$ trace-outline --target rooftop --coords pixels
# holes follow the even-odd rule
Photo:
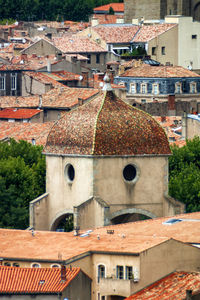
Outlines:
[[[21,268],[14,267],[0,266],[0,276],[1,280],[0,283],[0,291],[1,295],[4,294],[44,294],[48,293],[52,294],[62,292],[70,283],[80,272],[80,268],[66,268],[66,281],[61,281],[61,268]]]
[[[152,284],[146,288],[140,291],[125,299],[126,300],[146,300],[144,299],[153,300],[175,300],[186,299],[186,290],[192,290],[192,295],[195,295],[196,293],[200,293],[200,273],[194,272],[175,272],[171,274]]]
[[[46,153],[63,154],[96,155],[167,155],[171,154],[167,138],[162,128],[150,115],[130,106],[125,103],[111,92],[102,92],[88,102],[78,108],[66,113],[53,127],[49,135],[45,151]]]
[[[125,71],[120,77],[133,77],[138,78],[136,77],[149,78],[174,78],[178,77],[179,78],[188,77],[192,77],[192,78],[196,77],[200,78],[200,75],[194,72],[180,66],[152,66],[147,64],[143,64],[137,67],[132,67],[132,68]]]
[[[124,12],[124,3],[110,3],[108,4],[94,8],[93,11],[96,13],[100,12],[99,13],[103,11],[104,12],[109,12],[110,7],[113,7],[111,8],[115,11],[113,12]]]
[[[1,257],[6,258],[20,259],[24,258],[29,260],[46,261],[60,261],[60,252],[63,260],[72,259],[89,251],[101,252],[128,253],[133,255],[137,255],[142,252],[150,248],[167,241],[172,238],[184,243],[195,244],[200,244],[200,212],[195,213],[185,214],[170,217],[160,218],[103,227],[95,229],[84,237],[78,236],[74,236],[73,232],[66,233],[60,232],[35,231],[33,236],[31,231],[23,230],[0,229]],[[182,220],[178,222],[169,222],[172,219]],[[113,230],[113,234],[108,234],[108,230]],[[164,223],[168,221],[168,224]]]
[[[41,112],[42,112],[42,110],[34,109],[23,109],[10,108],[6,109],[0,110],[0,119],[29,119],[38,114]]]

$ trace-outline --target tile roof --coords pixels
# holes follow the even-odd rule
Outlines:
[[[95,13],[99,11],[102,11],[109,12],[110,7],[112,7],[115,12],[124,12],[124,3],[110,3],[108,4],[94,8],[93,10]]]
[[[18,96],[20,97],[12,96],[8,96],[0,97],[0,106],[1,110],[3,108],[38,108],[39,104],[39,97],[38,95],[36,96],[30,96],[26,97]]]
[[[200,293],[200,273],[194,272],[175,272],[171,274],[152,284],[146,288],[140,291],[125,299],[126,300],[171,300],[175,300],[186,299],[186,290],[192,290],[192,295],[195,295],[196,293]]]
[[[13,138],[16,140],[25,140],[28,142],[32,143],[33,138],[35,141],[36,145],[40,145],[45,146],[47,139],[49,133],[53,125],[53,122],[39,123],[16,123],[0,121],[0,140],[4,140],[9,138]]]
[[[30,55],[22,54],[23,55],[14,56],[12,59],[12,63],[11,68],[14,64],[15,65],[21,66],[21,69],[28,70],[37,70],[43,68],[47,66],[50,61],[51,64],[55,63],[56,58],[55,55],[39,56],[38,56],[34,54]]]
[[[42,112],[42,110],[34,109],[20,109],[12,108],[8,108],[6,109],[0,110],[0,118],[3,119],[29,119],[38,114],[41,112]]]
[[[80,81],[80,75],[78,74],[66,71],[53,71],[55,72],[47,73],[48,72],[44,73],[47,77],[54,79],[57,81],[72,81],[77,80],[75,81]]]
[[[122,253],[138,254],[157,245],[167,241],[172,238],[185,243],[193,243],[200,244],[200,212],[180,215],[173,217],[168,217],[115,225],[94,229],[87,237],[75,236],[73,232],[66,233],[60,232],[35,231],[34,237],[30,231],[26,230],[23,230],[0,229],[0,235],[1,255],[4,259],[9,258],[16,259],[27,259],[31,261],[60,261],[60,253],[62,256],[62,260],[74,258],[89,251],[98,251]],[[172,225],[166,225],[162,223],[172,218],[181,218],[186,220]],[[106,230],[114,230],[114,234],[108,234]]]
[[[107,43],[130,43],[139,29],[139,26],[133,25],[121,25],[115,24],[117,25],[111,25],[105,26],[101,25],[94,27],[93,28],[94,31],[98,33],[101,38]]]
[[[136,35],[133,40],[133,42],[147,42],[151,40],[161,34],[162,34],[167,31],[176,26],[178,25],[176,24],[156,24],[152,25],[143,25],[140,29]]]
[[[128,105],[117,97],[111,92],[101,93],[84,105],[65,114],[63,118],[56,122],[49,135],[45,151],[46,153],[63,154],[98,155],[134,155],[171,154],[167,138],[161,126],[148,114],[133,107]]]
[[[87,53],[85,52],[91,53],[108,52],[97,44],[97,43],[90,39],[86,37],[82,36],[75,36],[77,35],[69,36],[67,35],[63,37],[57,37],[53,38],[53,41],[54,45],[64,53]]]
[[[123,16],[121,15],[116,15],[100,14],[97,14],[93,15],[93,18],[98,20],[98,23],[101,24],[116,24],[117,19],[119,18],[123,18]]]
[[[51,84],[53,88],[54,87],[61,87],[64,85],[62,84],[57,81],[60,78],[52,78],[54,77],[50,75],[52,74],[47,72],[40,73],[42,72],[35,72],[27,71],[29,72],[25,71],[27,72],[23,72],[23,74],[29,76],[29,77],[34,79],[35,80],[45,84]]]
[[[48,293],[52,294],[62,292],[70,283],[80,272],[80,268],[66,268],[66,281],[61,280],[61,268],[22,268],[14,267],[0,266],[0,294],[44,294]]]
[[[174,78],[179,77],[177,78],[188,77],[200,77],[197,73],[194,72],[180,66],[152,66],[147,64],[143,64],[140,66],[136,67],[132,67],[132,68],[125,71],[120,77],[136,77],[157,78]]]

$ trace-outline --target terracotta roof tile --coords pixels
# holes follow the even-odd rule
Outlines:
[[[175,300],[186,299],[186,290],[192,290],[192,295],[195,295],[197,292],[200,293],[200,273],[194,272],[175,272],[171,274],[156,282],[144,289],[140,291],[125,299],[126,300],[171,300]]]
[[[180,66],[153,66],[146,64],[142,64],[141,66],[137,67],[132,67],[132,68],[125,71],[120,77],[133,77],[137,78],[138,77],[157,78],[168,78],[181,77],[179,78],[186,77],[200,77],[197,73],[194,72],[184,68]]]
[[[16,123],[0,121],[0,140],[3,140],[9,138],[13,138],[16,140],[25,140],[31,143],[34,138],[36,145],[40,145],[45,146],[47,139],[47,137],[50,131],[53,124],[52,122],[40,123]]]
[[[152,39],[178,25],[176,24],[157,24],[153,25],[143,25],[140,29],[136,35],[133,40],[133,42],[146,42],[151,40]]]
[[[80,272],[80,268],[66,268],[66,281],[61,281],[61,268],[22,268],[12,267],[0,266],[0,294],[33,294],[38,293],[42,294],[49,293],[55,293],[62,292],[70,283]]]
[[[117,225],[113,225],[95,229],[87,237],[74,236],[73,232],[66,233],[60,232],[35,231],[34,237],[30,231],[22,230],[0,229],[1,257],[6,258],[20,259],[24,258],[35,261],[43,260],[48,261],[59,261],[59,253],[62,253],[62,259],[65,260],[72,258],[90,251],[99,251],[121,253],[140,253],[152,247],[167,241],[172,238],[185,243],[193,243],[200,244],[200,212],[196,212],[197,213],[184,214],[171,217],[166,217]],[[163,222],[173,218],[186,220],[170,225],[165,225]],[[114,230],[114,234],[108,234],[106,230]]]
[[[93,30],[97,32],[103,40],[107,43],[130,43],[139,29],[139,26],[133,25],[121,25],[115,24],[117,25],[112,25],[102,26],[102,25],[94,27]]]
[[[171,154],[166,135],[161,127],[151,116],[143,112],[128,105],[118,98],[112,92],[102,93],[89,102],[79,108],[66,113],[63,118],[56,122],[49,135],[45,151],[46,153],[65,154],[98,155],[134,155]]]
[[[97,7],[93,9],[95,13],[99,11],[104,11],[109,12],[110,7],[112,7],[115,12],[124,12],[124,3],[111,3],[101,6]]]
[[[38,114],[41,112],[42,112],[42,110],[34,109],[18,109],[12,108],[14,109],[6,109],[0,110],[0,118],[3,119],[29,119]]]
[[[23,72],[23,74],[28,76],[36,80],[37,81],[38,81],[45,84],[51,84],[53,88],[54,87],[59,87],[63,86],[63,84],[59,82],[55,79],[52,76],[51,78],[51,73],[44,72],[46,73],[37,72],[25,71],[27,72]]]
[[[119,18],[123,18],[123,15],[114,15],[100,14],[97,14],[93,15],[93,18],[97,19],[99,24],[116,24],[117,19]]]
[[[89,52],[87,53],[98,52],[107,52],[106,50],[101,47],[96,43],[90,39],[86,37],[79,36],[73,35],[74,36],[57,37],[53,38],[53,41],[54,45],[64,53],[84,53]]]

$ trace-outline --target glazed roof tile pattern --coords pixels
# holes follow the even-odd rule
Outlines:
[[[63,118],[56,122],[49,135],[45,151],[46,153],[63,154],[96,155],[140,155],[165,154],[170,155],[170,150],[168,140],[161,126],[149,115],[128,105],[118,98],[111,92],[101,93],[97,97],[75,110],[68,112]]]
[[[53,125],[53,122],[39,123],[18,123],[14,122],[14,123],[10,122],[0,121],[0,140],[4,140],[6,139],[13,138],[16,140],[24,140],[31,143],[34,138],[36,145],[40,145],[45,146],[47,139],[49,133]]]
[[[197,73],[194,72],[184,68],[180,66],[153,66],[145,64],[140,65],[142,66],[136,67],[132,67],[132,68],[125,71],[120,77],[133,77],[138,78],[136,77],[151,78],[169,78],[196,77],[200,77]]]
[[[101,25],[93,28],[93,30],[97,32],[102,39],[107,43],[128,43],[132,40],[139,29],[139,26],[133,25],[129,25],[117,26],[118,25],[111,26],[113,25],[107,26],[101,26]]]
[[[140,29],[135,37],[134,36],[133,42],[146,42],[151,40],[161,34],[162,34],[167,31],[176,26],[178,25],[176,24],[157,24],[153,25],[143,25]]]
[[[188,214],[178,215],[174,217],[160,218],[156,219],[123,224],[108,226],[95,229],[87,237],[75,236],[73,232],[65,233],[59,232],[36,231],[33,237],[31,231],[25,230],[0,229],[1,257],[6,258],[20,259],[25,258],[31,261],[38,261],[42,260],[52,262],[60,261],[60,252],[62,255],[62,260],[72,259],[89,251],[102,251],[106,252],[138,254],[144,251],[169,240],[172,238],[185,243],[193,243],[200,244],[200,212]],[[186,220],[172,225],[166,225],[162,223],[172,218],[181,218]],[[114,230],[113,234],[108,234],[106,230]]]
[[[62,292],[70,283],[80,272],[80,268],[66,268],[66,281],[61,281],[61,268],[23,268],[0,266],[0,293],[2,294],[6,293],[7,294],[32,294],[37,293],[41,294],[50,293],[55,293]]]
[[[144,289],[140,291],[125,299],[126,300],[171,300],[175,300],[186,299],[186,290],[192,290],[192,295],[195,295],[196,293],[200,293],[200,273],[194,272],[175,272],[171,274],[156,282]]]
[[[109,12],[110,7],[112,7],[115,12],[124,12],[124,3],[109,3],[111,4],[107,4],[102,6],[97,7],[93,9],[95,13],[96,12],[101,11],[105,11]]]
[[[99,53],[108,52],[97,44],[97,43],[86,37],[78,36],[72,35],[74,36],[57,37],[53,38],[53,41],[54,45],[64,53],[87,53],[85,52],[92,53]]]
[[[15,109],[6,109],[0,110],[0,118],[3,119],[29,119],[38,114],[41,112],[42,112],[42,110],[34,109],[17,109],[13,108]]]

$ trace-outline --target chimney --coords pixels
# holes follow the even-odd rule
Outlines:
[[[21,60],[27,61],[27,54],[23,53],[22,55],[21,53]]]
[[[49,59],[47,61],[47,72],[51,73],[51,63]]]
[[[186,300],[192,300],[192,290],[186,290]]]
[[[79,106],[83,105],[83,99],[82,98],[78,98],[78,104]]]
[[[74,222],[74,236],[78,236],[79,234],[80,227],[79,226],[79,214],[78,209],[75,205],[73,208]]]
[[[175,116],[176,112],[175,107],[175,95],[168,95],[168,115],[171,116]]]
[[[161,116],[161,120],[162,124],[164,122],[166,122],[166,116]]]
[[[88,87],[88,72],[82,72],[82,78],[83,76],[82,82],[82,86],[87,87]]]
[[[66,267],[67,266],[63,265],[61,267],[61,281],[64,282],[66,281]]]

